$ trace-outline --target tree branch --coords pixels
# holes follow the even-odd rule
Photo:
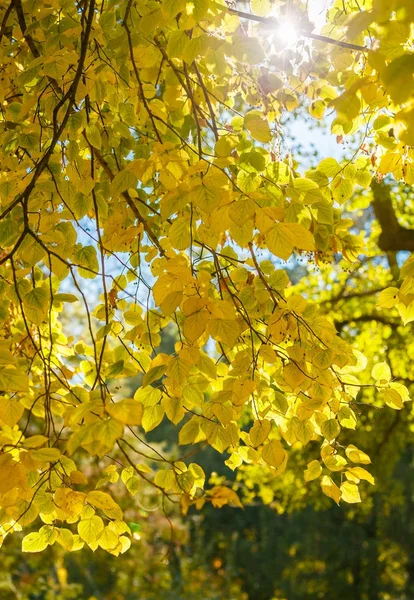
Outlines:
[[[121,192],[121,194],[128,204],[138,221],[142,224],[145,231],[151,241],[157,248],[162,256],[166,253],[160,244],[157,237],[148,223],[141,214],[133,199],[127,191]],[[85,130],[81,133],[93,151],[95,157],[110,179],[111,182],[115,177],[109,165],[98,149],[92,147],[88,139]]]
[[[7,29],[7,21],[13,8],[13,2],[11,2],[11,3],[5,11],[3,17],[0,27],[0,43],[2,38],[6,33]]]
[[[364,52],[368,52],[368,48],[354,44],[333,39],[326,36],[311,33],[304,29],[299,32],[301,36],[321,42],[338,46],[342,48]],[[230,8],[228,8],[229,12],[237,15],[241,18],[274,26],[279,24],[274,18],[260,16]]]
[[[381,227],[381,233],[378,240],[378,247],[385,252],[399,251],[403,250],[414,251],[414,230],[409,229],[402,227],[399,223],[394,210],[392,202],[390,187],[373,181],[371,185],[374,198],[372,203],[375,215]]]
[[[360,322],[375,322],[380,323],[384,325],[388,325],[391,327],[396,327],[400,324],[379,314],[374,313],[374,314],[355,316],[357,317],[351,317],[348,319],[340,321],[335,321],[335,325],[338,332],[342,331],[343,327],[350,324]]]
[[[14,7],[17,15],[20,28],[25,39],[31,51],[35,58],[40,57],[40,52],[39,52],[31,35],[27,31],[27,27],[22,6],[21,0],[13,0]]]

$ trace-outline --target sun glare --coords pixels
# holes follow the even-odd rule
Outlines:
[[[276,43],[285,48],[291,47],[295,45],[298,41],[300,37],[300,32],[297,26],[293,23],[288,21],[284,21],[283,23],[279,23],[277,29],[275,37],[276,37]]]

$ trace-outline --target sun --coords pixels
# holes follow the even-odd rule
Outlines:
[[[297,25],[293,22],[288,20],[284,20],[283,22],[278,23],[274,37],[276,43],[284,48],[291,48],[295,46],[298,41],[300,37],[300,31]]]

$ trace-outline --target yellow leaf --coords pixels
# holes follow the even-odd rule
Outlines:
[[[162,397],[162,394],[160,390],[152,387],[139,387],[134,395],[134,399],[139,402],[145,407],[148,406],[153,406],[159,403]]]
[[[351,444],[346,448],[345,452],[348,458],[354,463],[369,464],[371,463],[371,460],[367,454],[360,450],[355,446]]]
[[[151,431],[159,425],[163,419],[165,412],[163,405],[156,405],[154,406],[149,406],[144,408],[142,420],[142,426],[145,432]]]
[[[208,328],[211,336],[216,340],[224,343],[230,346],[234,346],[241,332],[241,328],[239,323],[237,320],[214,318],[215,319],[210,319]]]
[[[195,443],[200,434],[200,426],[198,417],[194,416],[188,422],[184,424],[179,433],[179,444],[183,445]]]
[[[36,287],[22,297],[23,305],[27,318],[35,324],[40,325],[45,320],[50,303],[50,292],[44,287]]]
[[[284,226],[291,234],[294,246],[301,250],[311,251],[315,250],[315,245],[313,236],[309,230],[302,225],[298,223],[283,223]]]
[[[122,511],[118,505],[109,494],[99,491],[93,491],[88,493],[86,497],[86,501],[93,506],[102,510],[109,518],[113,519],[122,520],[123,516]]]
[[[289,258],[293,251],[294,243],[293,237],[289,229],[286,228],[284,223],[275,223],[274,227],[266,235],[267,244],[270,251],[275,255],[285,260]]]
[[[183,329],[185,337],[192,343],[199,339],[206,329],[208,321],[209,315],[208,310],[202,309],[185,318]]]
[[[32,532],[25,536],[22,541],[22,551],[34,553],[43,551],[49,544],[49,536],[45,534],[41,534],[40,532]]]
[[[329,470],[334,472],[343,470],[347,463],[346,459],[340,455],[335,451],[333,447],[328,445],[322,448],[321,453],[322,459],[325,465]]]
[[[85,132],[89,143],[96,148],[99,149],[101,148],[101,136],[100,132],[98,128],[94,123],[91,123],[86,126]]]
[[[88,245],[90,246],[83,246],[78,249],[75,254],[75,261],[79,268],[79,273],[83,278],[87,279],[91,279],[95,278],[99,271],[99,265],[96,253],[96,250],[94,246]]]
[[[144,387],[149,385],[155,381],[162,378],[166,370],[166,365],[157,365],[157,366],[150,368],[144,376],[142,382],[142,384]]]
[[[80,537],[88,544],[92,544],[98,540],[99,536],[104,529],[104,525],[102,519],[96,515],[81,520],[78,524],[77,529]]]
[[[2,396],[0,398],[0,420],[6,425],[10,427],[14,427],[18,422],[22,416],[24,412],[24,407],[16,400],[12,398],[6,398]]]
[[[414,301],[412,301],[407,305],[406,305],[402,302],[397,305],[397,309],[400,316],[402,320],[404,325],[406,325],[411,322],[414,321]]]
[[[168,469],[162,469],[158,471],[155,475],[154,480],[155,484],[166,490],[174,490],[177,486],[176,478],[176,474],[172,468]]]
[[[203,423],[203,427],[208,443],[216,450],[221,453],[228,448],[232,441],[228,430],[220,424],[209,421],[205,422],[207,423]]]
[[[347,482],[342,483],[340,487],[341,493],[341,497],[345,502],[350,503],[358,503],[362,501],[359,494],[358,486],[355,482],[349,481],[345,481]]]
[[[244,124],[251,134],[253,138],[260,142],[269,142],[272,138],[272,136],[269,125],[266,119],[261,115],[259,111],[253,110],[246,114],[244,120]]]
[[[110,188],[111,195],[115,197],[119,195],[130,188],[135,188],[137,184],[137,178],[131,171],[127,170],[123,170],[116,175],[111,183]]]
[[[181,490],[188,494],[190,494],[194,484],[194,478],[191,472],[187,471],[185,471],[177,476],[177,483]]]
[[[276,440],[272,440],[263,446],[262,451],[262,457],[266,462],[277,470],[287,463],[287,454],[282,445],[280,441]]]
[[[397,410],[401,410],[404,406],[403,401],[400,395],[395,389],[389,388],[381,389],[381,393],[385,403],[390,407]]]
[[[227,425],[233,418],[233,405],[228,401],[223,403],[217,402],[211,404],[211,411],[217,418],[223,426]]]
[[[56,541],[67,551],[71,551],[74,545],[74,536],[70,530],[65,528],[60,528],[58,531],[58,536]]]
[[[56,507],[68,515],[72,517],[80,515],[83,509],[86,495],[84,493],[75,491],[69,488],[58,487],[54,494],[54,503]]]
[[[389,366],[385,362],[381,362],[376,364],[372,370],[371,374],[374,379],[380,384],[384,384],[388,383],[391,379],[391,372]]]
[[[188,470],[193,476],[194,480],[194,484],[198,487],[202,488],[204,487],[205,479],[205,475],[204,471],[201,466],[195,463],[191,463],[188,468]]]
[[[191,363],[181,356],[174,357],[169,363],[167,370],[167,375],[177,382],[182,383],[186,378],[191,367]]]
[[[70,478],[72,483],[77,484],[87,484],[88,480],[86,476],[81,472],[76,470],[70,472]]]
[[[243,508],[242,504],[236,493],[232,490],[226,487],[222,486],[217,486],[210,491],[209,490],[209,495],[211,498],[212,505],[217,508],[220,508],[225,505],[229,504],[233,504],[239,508]]]
[[[115,549],[118,544],[119,538],[114,531],[108,528],[110,527],[105,527],[102,533],[99,538],[98,542],[100,547],[105,550],[109,551]]]
[[[28,376],[24,373],[18,370],[11,368],[2,368],[0,371],[0,389],[4,391],[11,392],[27,392],[29,383]]]
[[[189,217],[180,217],[174,221],[169,230],[168,236],[173,247],[179,250],[184,250],[190,246],[191,242],[190,222]]]
[[[399,289],[394,287],[389,287],[379,293],[378,300],[378,306],[381,308],[391,308],[395,306],[400,302],[399,295]]]
[[[287,401],[286,396],[281,393],[276,391],[275,393],[274,391],[274,398],[273,403],[275,407],[281,414],[285,415],[287,411],[289,406]]]
[[[45,436],[41,435],[34,435],[24,440],[24,446],[27,448],[37,448],[47,443],[50,439]]]
[[[304,478],[306,482],[312,481],[320,476],[322,472],[322,468],[319,462],[320,461],[315,460],[308,463],[306,471],[304,473]]]
[[[394,173],[395,171],[402,170],[402,163],[403,165],[402,156],[398,153],[386,153],[381,159],[380,165],[378,170],[380,174]]]
[[[182,400],[177,397],[171,397],[165,396],[162,401],[162,405],[169,420],[176,425],[183,419],[185,415],[185,411],[182,405]]]
[[[41,449],[31,451],[31,456],[36,460],[40,462],[53,462],[59,460],[61,454],[58,448],[43,448]]]
[[[323,435],[329,442],[335,439],[339,434],[341,429],[339,424],[336,419],[329,419],[323,422],[321,427],[321,431]]]
[[[270,0],[251,0],[250,5],[252,10],[254,14],[265,17],[268,16],[271,11],[272,7]]]
[[[110,416],[124,424],[131,425],[140,425],[141,423],[143,412],[143,405],[135,399],[129,398],[113,404],[107,404],[106,410]]]
[[[373,485],[375,485],[375,481],[373,476],[367,471],[361,467],[349,467],[345,473],[346,476],[351,475],[351,480],[358,484],[361,479],[367,481]]]
[[[331,498],[338,504],[341,498],[341,490],[336,485],[330,477],[324,476],[321,481],[321,488],[324,494]]]

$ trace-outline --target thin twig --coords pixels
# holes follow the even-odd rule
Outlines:
[[[311,33],[303,29],[298,33],[302,36],[318,41],[338,46],[344,48],[364,52],[370,51],[367,47],[354,44],[333,39],[326,36]],[[273,26],[278,25],[278,22],[274,18],[255,15],[234,9],[228,8],[229,12],[237,15],[241,18],[267,24]]]

